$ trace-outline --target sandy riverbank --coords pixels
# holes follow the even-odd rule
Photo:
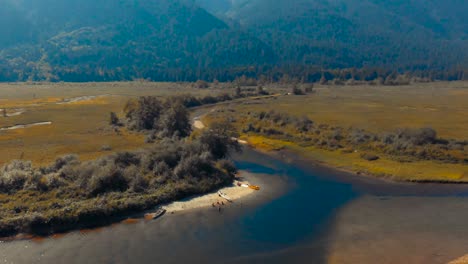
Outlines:
[[[193,124],[193,126],[197,129],[204,129],[205,127],[204,123],[199,120],[195,120]]]
[[[183,200],[171,203],[163,207],[169,212],[167,213],[177,212],[186,210],[213,207],[211,205],[223,202],[224,206],[221,207],[227,207],[238,202],[242,198],[252,195],[256,192],[260,192],[246,187],[237,186],[237,181],[235,181],[233,185],[220,189],[220,191],[224,193],[232,199],[233,203],[228,202],[227,200],[219,196],[217,192],[215,192],[199,196],[193,197]],[[239,182],[246,184],[249,184],[249,173],[245,172],[240,172],[241,179]]]
[[[468,254],[464,256],[448,263],[449,264],[468,264]]]

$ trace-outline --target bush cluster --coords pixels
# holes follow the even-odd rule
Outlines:
[[[88,198],[111,192],[151,192],[168,182],[176,183],[182,181],[197,184],[203,179],[211,179],[215,182],[228,182],[235,172],[235,167],[226,159],[232,149],[238,149],[237,142],[231,139],[232,135],[227,132],[223,126],[219,125],[220,128],[205,131],[192,140],[184,139],[165,139],[149,148],[136,152],[121,152],[92,161],[82,162],[75,155],[70,155],[59,158],[50,166],[34,169],[29,161],[13,161],[0,168],[0,193],[13,194],[22,190],[35,190],[43,192],[55,189],[81,189]]]
[[[462,141],[450,140],[439,138],[436,131],[430,127],[398,129],[392,132],[379,135],[362,130],[362,129],[335,127],[324,124],[315,125],[314,122],[306,117],[300,118],[285,113],[274,111],[249,112],[247,118],[240,120],[245,120],[244,128],[242,130],[243,133],[255,133],[286,140],[292,140],[305,146],[310,145],[314,145],[321,148],[332,150],[350,148],[357,150],[386,153],[392,156],[399,157],[405,156],[421,160],[435,160],[454,163],[468,163],[468,141]],[[363,159],[374,160],[374,157],[366,156]]]
[[[156,97],[150,96],[144,96],[146,97],[141,97],[136,101],[129,101],[126,105],[124,110],[127,121],[126,124],[129,129],[142,131],[143,130],[154,130],[155,134],[159,135],[161,138],[166,137],[185,137],[189,135],[191,131],[191,126],[188,112],[182,101],[174,98],[170,98],[163,101]]]
[[[286,127],[286,126],[290,125],[294,127],[301,132],[307,132],[311,130],[314,124],[315,123],[306,116],[300,117],[293,116],[285,113],[272,110],[267,112],[263,111],[256,113],[249,113],[257,121],[262,121],[270,124],[274,126]],[[255,131],[261,131],[263,128],[255,128],[251,122],[244,130],[244,132]]]

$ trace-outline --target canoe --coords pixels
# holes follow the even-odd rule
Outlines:
[[[156,211],[157,212],[145,214],[145,218],[154,219],[156,219],[160,217],[165,214],[166,210],[166,209],[161,208]]]
[[[233,202],[231,198],[224,193],[220,191],[218,191],[218,195],[223,198],[230,202]]]
[[[249,185],[249,188],[255,190],[260,190],[260,187],[258,186],[253,185]]]

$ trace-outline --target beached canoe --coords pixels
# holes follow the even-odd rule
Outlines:
[[[255,190],[260,190],[260,187],[255,185],[249,185],[249,188]]]
[[[233,200],[226,194],[220,191],[218,191],[218,195],[223,198],[230,202],[233,202]]]
[[[154,219],[156,219],[160,217],[165,214],[166,210],[167,209],[159,208],[156,212],[152,213],[145,214],[145,218]]]

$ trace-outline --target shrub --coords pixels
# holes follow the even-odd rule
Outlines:
[[[291,93],[294,95],[305,95],[304,91],[300,89],[297,85],[294,85],[291,90]]]
[[[120,125],[120,121],[116,113],[114,112],[110,112],[110,117],[109,121],[110,125],[118,126]]]
[[[397,133],[397,137],[402,140],[407,141],[412,144],[417,145],[431,144],[436,142],[437,136],[437,134],[435,130],[431,128],[427,127],[426,128],[414,129],[407,129],[399,130]]]
[[[149,184],[145,177],[142,174],[139,168],[139,167],[133,165],[124,169],[123,174],[128,183],[129,189],[129,191],[139,193],[139,192],[143,192],[147,189]]]
[[[201,103],[204,104],[214,104],[218,102],[217,98],[216,98],[213,96],[207,95],[209,96],[206,96],[200,99]]]
[[[101,148],[102,151],[111,151],[112,149],[113,148],[109,145],[102,145]]]
[[[43,180],[45,183],[48,189],[56,189],[67,185],[65,181],[62,179],[58,173],[51,173],[44,176]]]
[[[164,161],[160,161],[153,166],[153,170],[152,171],[155,176],[162,176],[165,178],[169,178],[172,173],[171,167],[165,162]]]
[[[140,158],[138,154],[129,152],[120,152],[115,155],[114,161],[117,166],[125,168],[131,165],[139,165],[140,161]]]
[[[380,158],[376,155],[368,153],[363,153],[362,155],[361,153],[361,158],[362,158],[369,161],[375,161],[379,159]]]
[[[179,164],[174,168],[174,175],[179,179],[192,177],[197,178],[207,177],[213,173],[213,167],[210,161],[206,159],[201,156],[190,156],[181,160]]]
[[[234,82],[239,86],[257,86],[258,84],[257,80],[253,78],[247,78],[247,76],[243,75],[243,76],[236,78]]]
[[[199,80],[195,83],[195,87],[199,89],[205,89],[209,88],[209,83],[203,80]]]
[[[66,155],[58,158],[55,162],[52,168],[54,169],[52,170],[56,172],[58,171],[64,167],[70,165],[75,165],[79,163],[79,159],[77,155],[69,154],[71,155]]]
[[[218,160],[218,165],[221,169],[226,171],[228,174],[233,176],[234,175],[238,172],[238,170],[234,163],[232,161],[224,159],[223,159],[219,161]]]
[[[155,130],[151,130],[147,135],[144,142],[148,144],[150,143],[154,143],[156,139],[156,132]]]
[[[257,94],[260,95],[268,95],[270,94],[266,91],[264,89],[262,86],[258,86],[257,89]]]
[[[33,176],[33,171],[31,162],[28,162],[15,160],[10,163],[3,166],[0,170],[0,192],[7,193],[12,193],[17,191],[23,189],[25,184],[27,180]]]
[[[262,133],[264,133],[264,134],[269,136],[274,135],[282,135],[285,133],[281,131],[273,128],[264,128],[263,130],[262,128]]]
[[[303,117],[298,119],[295,121],[295,126],[298,131],[304,132],[308,132],[313,126],[314,122],[307,117]]]
[[[360,129],[353,129],[349,135],[348,137],[349,141],[355,144],[364,144],[370,142],[376,136],[366,133],[364,130]]]
[[[230,150],[240,151],[240,146],[235,138],[239,136],[238,135],[232,123],[226,122],[222,122],[220,123],[213,123],[209,130],[204,130],[198,139],[200,143],[203,147],[213,155],[214,159],[222,159],[228,156]]]
[[[305,93],[309,94],[310,93],[314,93],[314,84],[312,83],[306,83],[308,84],[303,84],[303,86]]]
[[[128,180],[124,176],[121,169],[109,165],[104,167],[97,167],[90,179],[87,185],[87,191],[89,195],[95,196],[102,193],[113,191],[120,191],[120,192],[128,190]]]

